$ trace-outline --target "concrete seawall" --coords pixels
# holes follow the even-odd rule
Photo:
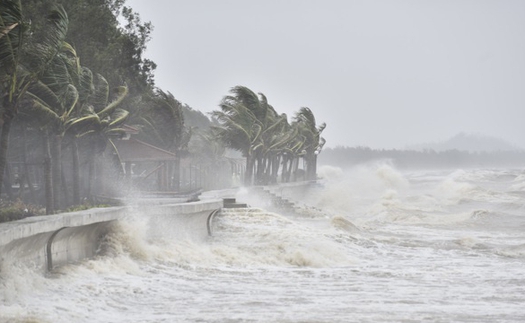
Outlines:
[[[183,227],[193,234],[203,237],[207,236],[207,217],[214,210],[222,206],[222,200],[210,200],[210,201],[176,204],[146,206],[141,204],[136,206],[104,208],[46,216],[32,217],[17,221],[0,224],[0,269],[7,265],[23,264],[42,271],[51,270],[57,266],[75,262],[96,255],[102,239],[108,232],[115,221],[125,221],[127,216],[148,216],[153,228],[160,229],[168,220],[171,225]]]
[[[0,276],[4,267],[19,264],[43,271],[49,271],[58,266],[79,261],[96,255],[100,248],[102,239],[113,229],[114,224],[135,217],[148,217],[148,237],[169,234],[172,239],[183,239],[191,236],[192,239],[205,239],[211,231],[211,213],[223,206],[222,198],[238,195],[239,189],[224,190],[212,191],[202,193],[205,201],[177,204],[179,200],[169,199],[140,199],[133,201],[134,205],[119,207],[89,209],[89,210],[45,216],[30,217],[22,220],[0,224]],[[269,197],[269,193],[285,198],[300,199],[311,186],[312,182],[303,182],[264,187],[266,193],[257,197],[252,201],[248,198],[252,193],[248,191],[241,195],[242,201],[264,208]],[[166,230],[175,228],[178,230]]]

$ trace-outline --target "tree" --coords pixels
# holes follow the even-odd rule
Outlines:
[[[176,157],[173,167],[173,187],[176,191],[180,189],[180,163],[181,157],[188,154],[188,146],[192,133],[192,129],[185,126],[185,121],[183,113],[183,105],[178,101],[174,97],[170,92],[165,92],[157,88],[156,94],[150,100],[146,108],[141,114],[139,121],[144,128],[144,133],[146,140],[159,146],[164,149],[174,153]]]
[[[305,153],[306,167],[306,180],[316,180],[317,160],[317,156],[321,151],[325,143],[325,139],[320,136],[326,126],[325,122],[317,127],[314,114],[309,108],[303,107],[296,114],[293,121],[298,128],[299,135],[304,138],[304,144],[303,149]]]
[[[73,204],[80,204],[80,198],[79,188],[80,184],[78,144],[77,139],[88,134],[95,136],[101,140],[103,146],[108,141],[111,133],[119,132],[114,128],[122,123],[129,112],[117,108],[127,94],[127,87],[117,88],[117,99],[108,104],[109,88],[106,80],[100,75],[95,75],[95,83],[93,79],[93,75],[89,69],[81,66],[76,52],[69,44],[64,42],[61,51],[52,61],[39,79],[28,89],[28,95],[32,100],[32,113],[39,118],[45,126],[47,136],[51,137],[51,156],[53,185],[54,209],[61,206],[59,196],[61,191],[68,192],[63,183],[62,152],[64,138],[68,138],[71,145],[73,170]],[[64,192],[64,201],[69,200]]]
[[[154,71],[157,65],[144,57],[147,42],[150,40],[153,27],[151,23],[141,21],[140,16],[129,7],[125,5],[125,0],[69,0],[61,2],[70,19],[69,30],[66,41],[72,45],[82,59],[83,65],[87,67],[94,73],[102,74],[112,86],[126,84],[132,97],[148,92],[152,92],[154,85]],[[56,0],[25,0],[25,9],[26,15],[38,28],[42,24],[41,13],[58,1]]]
[[[59,52],[67,32],[68,20],[66,13],[61,6],[52,9],[42,29],[46,31],[38,41],[30,37],[28,33],[29,25],[25,23],[22,14],[22,8],[19,0],[2,0],[0,4],[0,84],[1,104],[0,123],[2,127],[0,142],[0,190],[4,183],[4,177],[7,159],[9,136],[12,121],[18,113],[19,103],[29,86],[33,84]]]
[[[80,169],[78,141],[83,138],[87,144],[86,150],[90,152],[88,160],[90,170],[88,195],[91,195],[92,184],[95,180],[95,163],[96,157],[104,152],[108,144],[116,154],[118,156],[113,140],[121,137],[125,135],[125,131],[122,127],[129,114],[127,110],[120,108],[124,100],[128,94],[128,89],[124,86],[117,87],[113,92],[114,99],[110,101],[110,92],[108,83],[104,77],[97,73],[91,83],[92,88],[92,92],[80,108],[80,114],[76,117],[71,119],[66,126],[66,133],[71,140],[73,168],[73,200],[75,204],[80,204]]]
[[[265,95],[261,93],[257,94],[244,86],[237,86],[231,89],[231,95],[225,96],[220,105],[221,111],[213,111],[212,116],[218,121],[218,126],[214,127],[218,137],[230,148],[240,151],[246,159],[245,185],[251,185],[253,176],[256,184],[276,183],[282,159],[282,181],[289,181],[292,175],[297,173],[298,163],[300,156],[307,162],[307,179],[316,179],[316,156],[321,150],[325,141],[320,135],[326,126],[324,123],[317,128],[314,116],[311,110],[303,107],[294,117],[294,122],[290,125],[285,114],[279,115],[269,103]]]
[[[76,114],[79,107],[79,93],[72,80],[78,76],[74,75],[78,72],[78,60],[72,47],[68,44],[63,42],[60,52],[53,58],[37,81],[32,84],[28,89],[27,95],[32,99],[31,111],[40,121],[45,130],[45,134],[51,142],[50,146],[52,170],[53,203],[54,209],[60,208],[61,204],[60,194],[62,189],[62,142],[67,129],[67,125]],[[54,210],[48,210],[49,214]]]
[[[216,119],[219,125],[213,127],[218,137],[224,142],[226,146],[241,152],[246,159],[245,185],[251,185],[253,180],[254,168],[256,160],[256,152],[260,145],[261,134],[263,129],[263,124],[258,120],[264,118],[262,109],[260,108],[259,99],[256,94],[247,88],[242,86],[236,86],[229,91],[233,94],[224,97],[220,104],[221,111],[213,111],[211,115]]]

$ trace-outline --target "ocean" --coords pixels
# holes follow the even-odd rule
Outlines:
[[[266,210],[265,203],[241,189],[236,198],[253,206],[247,209],[225,210],[215,218],[212,237],[195,236],[181,225],[162,223],[143,214],[134,214],[117,225],[105,241],[102,256],[77,264],[65,266],[46,276],[22,267],[2,268],[0,280],[0,322],[256,322],[525,322],[525,171],[518,169],[481,169],[414,171],[399,171],[387,163],[375,163],[344,170],[327,166],[319,168],[324,184],[296,201],[297,212],[289,214]]]

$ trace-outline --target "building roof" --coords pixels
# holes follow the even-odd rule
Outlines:
[[[119,154],[121,162],[143,162],[162,161],[166,161],[175,160],[177,156],[173,153],[160,148],[135,139],[131,139],[127,140],[118,140],[114,142]]]

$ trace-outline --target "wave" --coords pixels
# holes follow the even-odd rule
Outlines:
[[[119,221],[105,240],[103,246],[104,256],[84,262],[82,269],[73,269],[83,276],[79,271],[86,270],[98,273],[120,272],[130,274],[141,274],[141,263],[160,262],[184,268],[227,266],[245,267],[256,266],[281,266],[322,267],[344,266],[355,263],[356,259],[350,256],[346,245],[331,238],[330,226],[321,224],[328,221],[323,217],[318,221],[324,229],[308,226],[278,214],[259,209],[253,208],[234,210],[224,209],[214,220],[213,236],[205,239],[194,238],[191,232],[186,232],[181,226],[166,222],[167,218],[157,218],[153,221],[145,217],[132,217],[126,221]],[[72,267],[64,267],[60,270],[64,273]],[[77,275],[69,271],[69,275]]]
[[[525,191],[525,174],[520,174],[514,178],[511,188],[516,191]]]
[[[335,216],[331,219],[331,223],[335,228],[340,229],[347,232],[353,233],[361,231],[357,226],[347,219],[341,216]]]
[[[409,181],[399,172],[388,163],[375,163],[355,167],[344,172],[340,169],[329,166],[320,166],[320,172],[323,176],[324,189],[316,193],[314,196],[310,195],[302,202],[308,205],[312,205],[323,210],[327,213],[331,214],[346,215],[353,213],[361,213],[365,212],[370,203],[379,199],[388,191],[405,191],[409,186]]]
[[[33,268],[28,267],[18,264],[13,264],[8,261],[3,261],[1,264],[2,268],[0,268],[0,309],[2,304],[16,304],[19,298],[26,294],[27,294],[36,289],[42,288],[46,283],[45,277],[43,277],[40,273],[35,272]],[[4,312],[0,310],[0,313]]]
[[[470,199],[474,199],[482,190],[475,185],[469,183],[463,182],[458,181],[452,178],[447,178],[438,185],[434,192],[435,196],[439,198],[443,202],[449,204],[458,204],[466,201]]]
[[[211,249],[218,262],[223,264],[239,266],[267,265],[274,266],[293,266],[324,267],[343,266],[355,263],[355,258],[350,257],[345,245],[338,243],[332,239],[329,232],[304,225],[275,213],[271,213],[258,209],[249,211],[237,210],[224,211],[217,219],[216,228],[211,244]]]
[[[519,244],[521,245],[511,246],[507,247],[498,249],[496,252],[498,255],[511,258],[521,258],[525,257],[525,244]]]
[[[469,237],[465,237],[455,241],[458,246],[474,251],[487,254],[499,256],[507,258],[525,258],[525,244],[511,245],[504,245],[493,243],[489,243],[485,242],[478,238]]]

